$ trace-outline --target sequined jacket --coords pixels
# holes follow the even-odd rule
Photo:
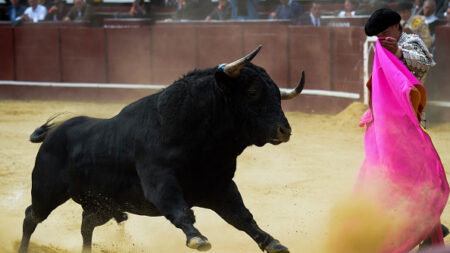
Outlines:
[[[401,60],[422,84],[424,83],[427,74],[430,68],[436,64],[433,59],[433,55],[429,51],[423,41],[415,34],[411,34],[403,33],[399,39],[398,44],[402,52],[402,56]]]
[[[423,16],[412,16],[405,22],[402,21],[401,23],[404,28],[410,29],[413,33],[418,35],[423,41],[429,50],[431,49],[433,43],[431,34],[429,28],[424,19]]]

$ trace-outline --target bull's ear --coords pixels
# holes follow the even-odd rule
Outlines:
[[[225,94],[230,94],[233,81],[232,83],[233,78],[229,77],[221,68],[218,68],[215,74],[215,76],[216,84],[222,89]]]

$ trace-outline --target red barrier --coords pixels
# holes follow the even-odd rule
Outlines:
[[[69,26],[59,23],[26,24],[22,27],[13,28],[0,26],[0,80],[72,82],[112,83],[170,84],[192,69],[216,66],[221,63],[227,63],[241,57],[252,50],[259,44],[264,45],[261,53],[254,59],[255,63],[265,68],[269,74],[280,87],[294,87],[301,76],[301,70],[306,71],[306,89],[311,90],[338,91],[349,92],[354,95],[363,94],[363,44],[366,39],[362,27],[326,27],[292,26],[283,21],[268,22],[260,21],[241,22],[237,21],[219,22],[158,22],[152,26],[132,27],[125,27],[118,21],[113,21],[114,25],[104,28],[97,28]],[[448,44],[450,40],[450,27],[437,27],[436,32],[436,44],[435,59],[438,64],[433,70],[426,85],[431,99],[449,100],[450,90],[447,85],[450,73],[447,69],[450,63]],[[291,110],[327,113],[338,111],[356,99],[340,98],[325,96],[303,95],[293,102],[283,102],[283,106]],[[145,25],[138,22],[138,26]]]
[[[362,94],[363,90],[363,45],[366,37],[363,28],[361,27],[339,28],[337,27],[332,29],[331,44],[331,89],[334,90],[352,92]]]
[[[450,97],[450,45],[450,26],[444,26],[435,28],[435,34],[436,40],[435,45],[434,58],[436,62],[436,66],[431,69],[431,73],[426,82],[426,87],[429,93],[431,93],[433,99],[440,100],[444,100],[448,101]]]
[[[45,100],[58,100],[81,101],[87,101],[106,102],[111,101],[132,102],[139,98],[158,92],[158,90],[140,89],[126,90],[122,89],[104,88],[86,88],[64,87],[53,87],[31,86],[9,86],[0,86],[1,91],[0,94],[0,99],[26,99],[30,100],[34,99]]]
[[[14,65],[14,47],[13,32],[12,28],[8,27],[0,27],[0,80],[15,80]]]
[[[331,49],[330,32],[331,28],[327,27],[297,26],[289,26],[289,59],[291,68],[290,75],[290,79],[294,82],[300,78],[300,71],[303,70],[307,73],[307,88],[310,89],[331,90],[331,82],[330,75],[331,71],[330,64]],[[290,84],[291,87],[294,84]]]
[[[203,68],[215,66],[224,63],[229,63],[243,56],[245,53],[243,49],[243,28],[239,25],[211,25],[207,26],[200,26],[197,28],[198,60],[198,68]]]
[[[255,64],[263,66],[275,82],[281,87],[287,87],[288,83],[288,53],[287,48],[288,42],[287,37],[288,29],[286,25],[279,25],[261,26],[248,24],[244,26],[244,37],[245,41],[244,48],[245,52],[250,52],[255,49],[257,45],[261,44],[263,47],[262,51],[253,61]]]
[[[436,62],[436,66],[432,68],[426,81],[425,86],[427,90],[427,94],[428,100],[434,100],[448,102],[450,98],[450,56],[450,26],[442,26],[440,27],[436,27],[435,32],[436,41],[435,43],[434,58]],[[441,121],[448,122],[450,118],[450,108],[438,107],[431,110],[426,110],[427,116],[428,117]]]
[[[176,80],[187,72],[198,66],[196,36],[196,26],[192,25],[171,25],[170,26],[160,25],[152,27],[152,62],[151,66],[152,72],[152,83],[161,84],[169,84]]]
[[[323,16],[322,18],[321,16],[321,21],[322,25],[326,26],[339,27],[363,27],[365,24],[369,16],[361,17],[345,17],[327,16]]]
[[[60,28],[61,38],[61,53],[62,75],[62,82],[85,82],[104,83],[108,82],[106,67],[105,38],[105,30],[102,28],[67,28]]]
[[[124,28],[139,27],[143,27],[151,25],[154,23],[152,19],[140,18],[129,18],[119,19],[111,18],[107,18],[103,20],[103,24],[105,28]]]
[[[59,33],[56,27],[35,26],[31,25],[24,27],[14,28],[15,56],[16,80],[25,81],[48,81],[59,82],[61,81],[60,56],[59,52],[60,48],[59,41]]]
[[[142,27],[144,28],[107,28],[106,31],[108,71],[109,77],[109,82],[114,83],[123,83],[146,84],[151,83],[151,77],[150,73],[151,65],[151,39],[150,28]]]

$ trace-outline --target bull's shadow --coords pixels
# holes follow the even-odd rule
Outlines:
[[[90,252],[94,227],[104,224],[113,218],[118,222],[127,220],[126,212],[151,216],[164,216],[173,224],[185,233],[188,247],[202,251],[210,250],[211,246],[207,239],[193,226],[195,218],[191,207],[196,206],[211,209],[236,228],[245,232],[264,250],[270,253],[285,253],[289,250],[278,241],[258,227],[251,214],[244,204],[233,178],[236,168],[236,160],[246,147],[253,145],[262,146],[267,143],[276,144],[289,141],[291,129],[281,107],[281,99],[290,99],[300,93],[304,85],[304,75],[296,88],[288,91],[281,91],[262,67],[249,63],[262,47],[258,46],[252,53],[232,63],[190,72],[159,93],[145,97],[127,106],[115,118],[101,119],[83,116],[75,117],[61,123],[55,123],[53,118],[35,130],[29,139],[33,142],[42,142],[32,175],[32,204],[26,209],[23,227],[23,235],[19,252],[27,252],[30,238],[38,223],[42,222],[57,207],[71,198],[83,207],[81,232],[83,239],[83,252]]]

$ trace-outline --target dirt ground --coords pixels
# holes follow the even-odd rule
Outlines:
[[[337,116],[312,115],[295,112],[286,113],[293,130],[293,135],[289,142],[278,146],[250,147],[239,157],[238,168],[235,179],[247,206],[252,212],[260,227],[278,239],[293,252],[323,252],[321,248],[330,229],[329,220],[330,211],[335,204],[350,192],[364,157],[363,142],[364,131],[356,126],[366,106],[355,102]],[[100,117],[110,117],[116,114],[125,104],[106,104],[48,101],[16,101],[0,100],[0,252],[14,252],[20,239],[25,208],[30,204],[31,172],[39,145],[30,143],[28,139],[31,132],[55,113],[66,111],[78,115],[86,115]],[[94,252],[168,252],[173,253],[196,252],[185,246],[185,236],[164,218],[129,215],[130,219],[120,226],[112,221],[94,231]],[[32,237],[32,252],[81,252],[80,226],[81,222],[81,207],[70,200],[58,208],[42,223],[38,226]],[[261,252],[256,244],[245,234],[233,228],[211,211],[194,207],[197,220],[196,227],[207,237],[212,244],[211,252],[223,253],[240,252]],[[437,149],[445,168],[450,169],[450,124],[432,125],[429,132]],[[450,210],[448,204],[441,219],[444,224],[450,225]]]

